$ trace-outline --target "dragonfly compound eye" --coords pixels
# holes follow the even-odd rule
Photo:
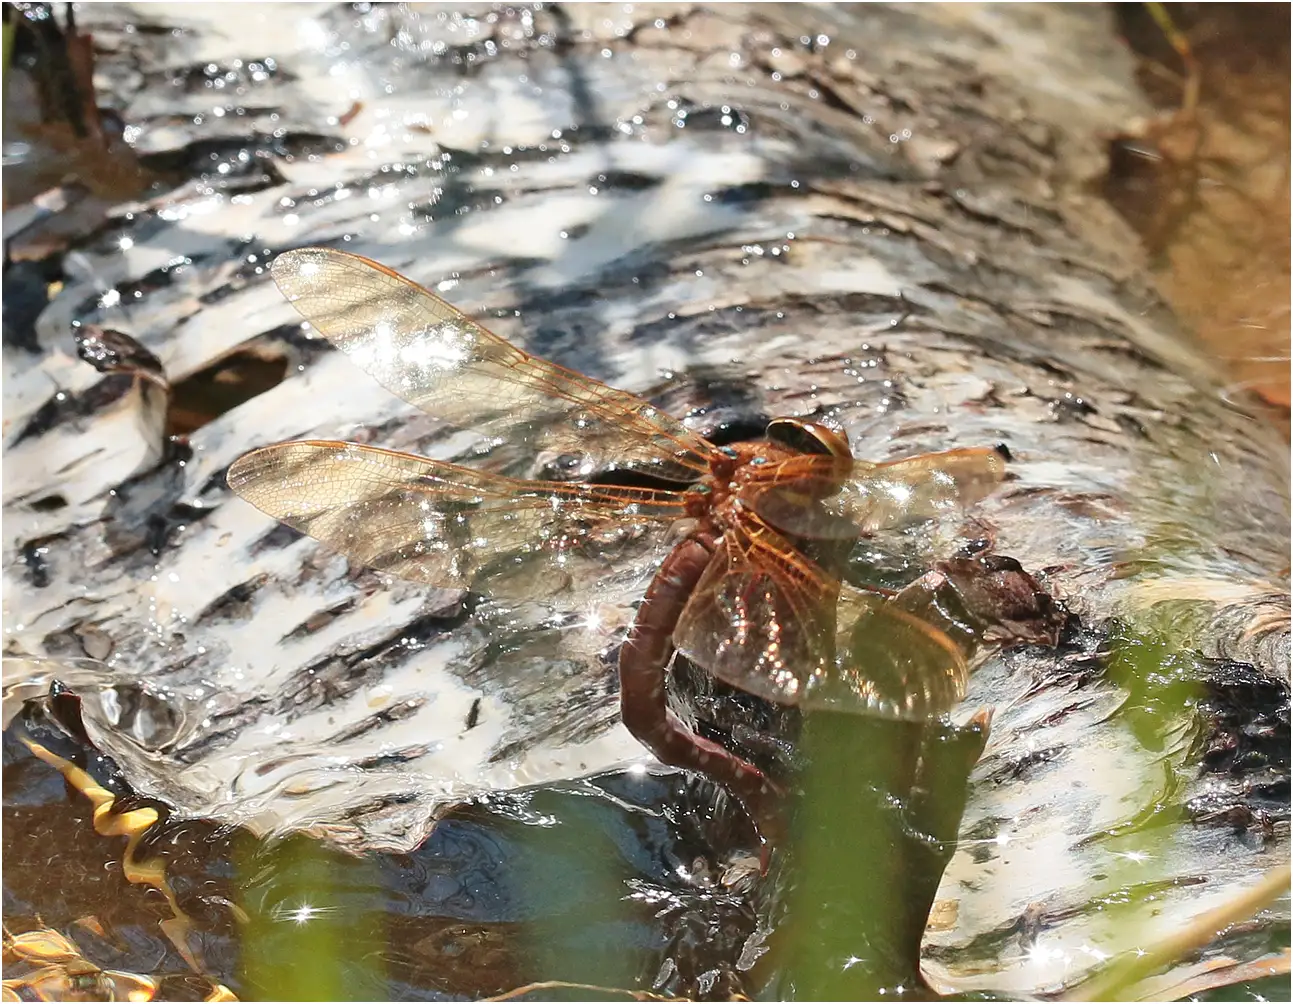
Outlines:
[[[770,422],[766,431],[767,439],[803,453],[831,456],[852,459],[851,449],[845,433],[822,424],[793,418],[779,418]]]

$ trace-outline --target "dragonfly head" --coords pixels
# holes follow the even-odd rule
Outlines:
[[[779,418],[771,421],[765,432],[768,440],[798,454],[830,458],[830,462],[814,466],[814,476],[805,479],[798,489],[813,498],[822,498],[835,492],[851,474],[854,462],[846,433],[819,423],[793,418]]]
[[[767,425],[766,435],[769,440],[803,453],[833,456],[852,461],[852,453],[845,433],[822,424],[794,418],[776,418]]]

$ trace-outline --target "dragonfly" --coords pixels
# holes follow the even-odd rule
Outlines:
[[[673,486],[647,487],[574,481],[521,479],[412,454],[340,441],[293,441],[259,448],[239,457],[226,474],[230,489],[260,510],[368,567],[411,581],[499,598],[550,603],[597,587],[629,540],[654,542],[663,555],[624,638],[618,661],[621,719],[630,732],[664,764],[705,774],[734,794],[763,834],[778,788],[759,767],[687,726],[668,706],[666,687],[671,660],[680,653],[727,685],[780,705],[856,710],[915,720],[944,713],[964,694],[966,670],[961,658],[914,658],[872,679],[862,661],[836,658],[841,609],[853,616],[883,617],[887,605],[843,586],[829,555],[845,553],[859,537],[914,521],[933,519],[982,499],[1006,476],[1003,449],[974,446],[873,464],[854,457],[844,432],[808,418],[774,418],[759,441],[717,446],[649,401],[518,349],[427,289],[374,261],[332,248],[304,248],[280,253],[270,270],[281,292],[313,327],[387,389],[447,424],[542,454],[577,460],[576,470],[632,473],[620,480]],[[908,636],[937,635],[900,611],[893,614]]]

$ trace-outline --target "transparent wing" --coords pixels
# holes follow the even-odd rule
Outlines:
[[[613,571],[615,557],[625,550],[664,547],[669,525],[684,515],[679,493],[510,479],[412,455],[340,442],[304,441],[273,445],[244,455],[229,468],[228,483],[237,494],[267,514],[342,552],[351,560],[408,580],[511,598],[545,599],[583,580],[594,580]]]
[[[971,505],[989,494],[1006,476],[1006,461],[1000,452],[992,448],[966,448],[922,455],[874,465],[865,465],[832,497],[825,500],[825,508],[850,520],[865,533],[907,522],[931,518]]]
[[[276,258],[270,270],[281,291],[305,319],[388,389],[445,422],[532,448],[582,456],[597,465],[646,470],[661,477],[690,482],[708,470],[712,447],[680,423],[640,398],[528,354],[496,336],[429,291],[372,260],[332,249],[310,248],[285,252]]]
[[[804,456],[779,464],[776,478],[754,481],[747,486],[745,499],[761,518],[778,529],[798,537],[835,538],[872,533],[895,526],[941,516],[971,505],[989,494],[1006,476],[1006,460],[993,448],[967,448],[910,457],[878,464],[855,460],[852,473],[840,483],[836,458]]]
[[[969,670],[965,657],[950,637],[918,615],[903,609],[899,598],[869,593],[839,584],[770,531],[728,530],[679,620],[673,639],[678,649],[722,680],[745,691],[777,703],[805,708],[871,713],[896,718],[917,720],[946,713],[963,698]]]
[[[837,670],[817,692],[813,707],[835,707],[843,710],[862,709],[896,718],[919,719],[943,714],[958,704],[964,695],[970,670],[963,651],[947,634],[918,615],[902,609],[902,598],[861,591],[844,585],[838,605]]]
[[[811,695],[832,669],[835,638],[835,602],[840,585],[773,532],[759,526],[747,532],[744,528],[728,529],[680,617],[674,633],[674,643],[681,652],[725,682],[757,696],[785,705],[811,704]]]

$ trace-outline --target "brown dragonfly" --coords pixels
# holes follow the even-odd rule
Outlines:
[[[775,790],[760,769],[686,727],[667,707],[665,684],[672,652],[681,653],[729,685],[785,706],[850,708],[913,719],[942,713],[964,694],[965,664],[957,658],[913,659],[880,684],[856,664],[835,659],[841,583],[811,552],[820,544],[838,553],[862,535],[903,522],[933,518],[983,497],[1004,476],[1004,457],[994,448],[969,448],[876,464],[854,459],[844,435],[822,424],[793,418],[773,420],[761,441],[717,447],[645,400],[521,351],[417,284],[370,260],[337,250],[310,248],[281,253],[271,268],[279,288],[305,319],[385,387],[439,419],[503,442],[580,459],[580,469],[627,470],[680,486],[673,490],[561,481],[522,480],[405,453],[335,441],[293,441],[250,451],[229,468],[229,487],[261,510],[365,565],[409,580],[500,597],[556,603],[568,589],[595,589],[626,539],[649,538],[666,552],[623,643],[619,664],[622,718],[629,731],[665,764],[703,772],[736,794],[757,824],[768,818],[766,800]],[[854,614],[881,615],[886,605],[849,591]],[[922,634],[919,621],[895,611],[912,637]]]

